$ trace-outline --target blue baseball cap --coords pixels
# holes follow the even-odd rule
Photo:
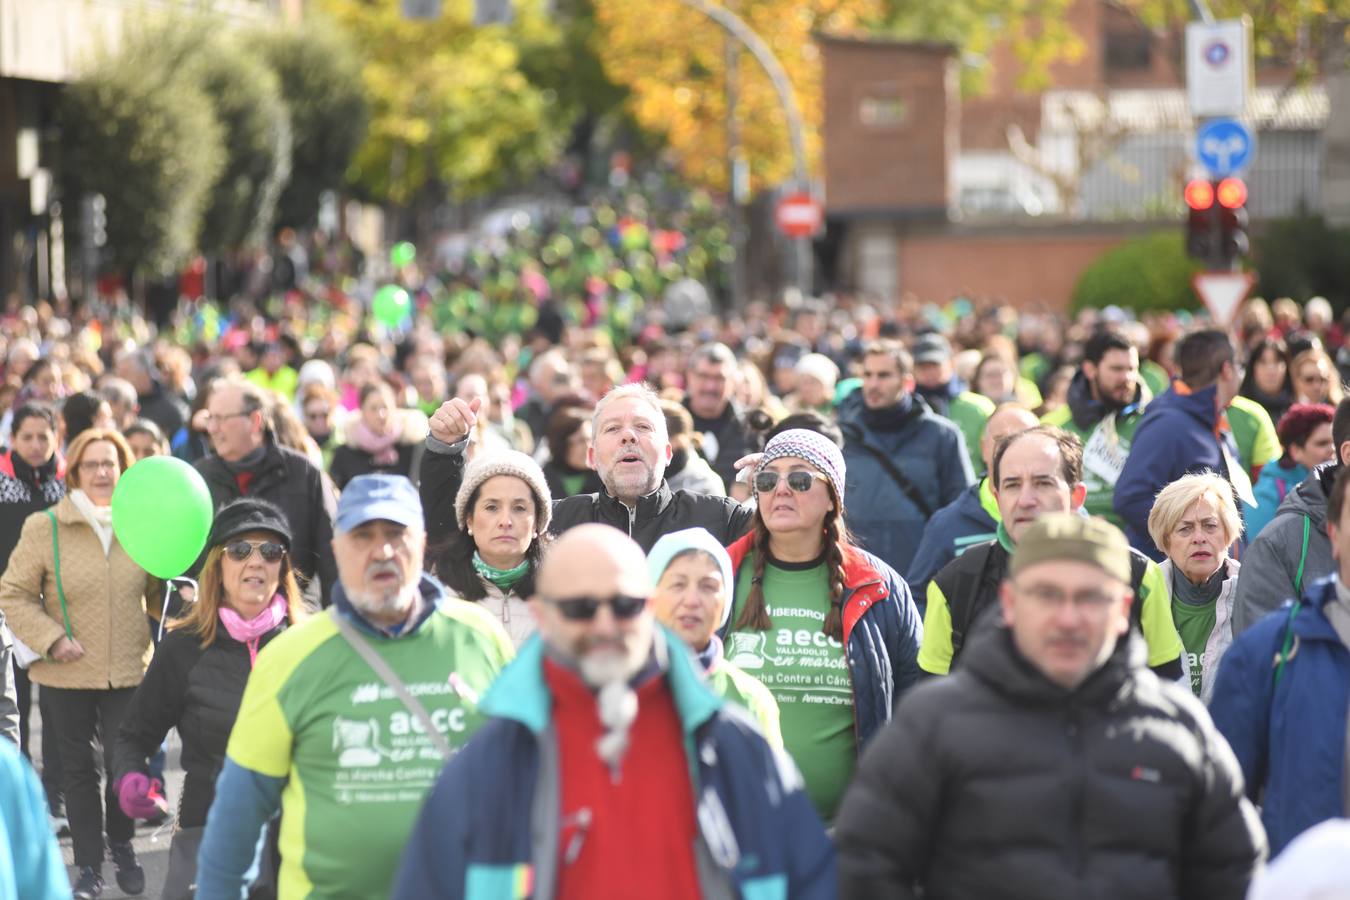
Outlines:
[[[369,474],[353,478],[341,492],[336,513],[335,530],[339,533],[345,533],[365,523],[376,520],[386,520],[408,527],[424,528],[423,511],[418,492],[409,479],[401,475]]]

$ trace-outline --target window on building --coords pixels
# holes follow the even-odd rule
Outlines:
[[[864,126],[871,128],[893,128],[902,126],[907,122],[909,114],[908,106],[899,96],[877,92],[863,97],[859,104],[859,119]]]
[[[1144,70],[1150,68],[1152,61],[1152,37],[1148,32],[1141,29],[1128,31],[1107,31],[1105,43],[1105,64],[1108,71],[1121,71]]]

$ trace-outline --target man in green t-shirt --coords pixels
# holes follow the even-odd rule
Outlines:
[[[425,541],[422,510],[415,487],[403,476],[369,475],[353,479],[343,491],[337,511],[333,544],[340,582],[333,592],[334,607],[291,628],[260,653],[242,700],[200,851],[197,898],[240,898],[266,822],[281,811],[279,897],[375,899],[387,897],[398,861],[422,802],[450,753],[459,750],[483,721],[476,703],[512,655],[512,645],[498,624],[477,605],[448,598],[440,584],[422,573]]]
[[[1113,508],[1114,487],[1129,453],[1134,432],[1152,395],[1139,377],[1139,359],[1137,350],[1124,336],[1103,330],[1092,336],[1085,344],[1083,361],[1070,385],[1066,404],[1047,413],[1042,420],[1044,424],[1056,426],[1076,435],[1084,445],[1083,478],[1088,490],[1085,508],[1089,514],[1101,516],[1119,527],[1124,524]]]

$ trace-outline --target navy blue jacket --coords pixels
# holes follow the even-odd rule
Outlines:
[[[903,694],[919,680],[918,651],[922,643],[923,625],[907,584],[893,569],[866,551],[850,547],[844,554],[845,589],[842,606],[843,640],[854,703],[855,738],[859,751],[891,718],[893,708]],[[754,532],[728,547],[734,570],[738,570],[753,546]],[[725,637],[731,626],[729,621],[720,634]]]
[[[962,432],[951,422],[933,414],[921,397],[911,396],[912,412],[896,431],[876,431],[866,427],[862,391],[855,391],[840,405],[839,422],[846,435],[843,453],[847,469],[845,498],[848,525],[860,544],[898,572],[908,571],[930,516],[954,501],[975,481]],[[927,515],[905,494],[875,456],[862,448],[848,435],[855,427],[866,443],[882,450],[918,491],[928,505]]]
[[[996,539],[999,520],[990,514],[981,501],[981,493],[988,479],[982,479],[961,494],[955,501],[936,512],[926,527],[905,579],[909,585],[921,612],[926,608],[926,591],[929,580],[946,565],[970,547]]]
[[[1222,447],[1215,433],[1219,418],[1216,406],[1217,384],[1189,394],[1178,394],[1175,384],[1149,404],[1135,432],[1128,457],[1115,487],[1114,510],[1126,524],[1126,534],[1132,546],[1160,563],[1164,558],[1148,534],[1147,521],[1157,493],[1165,486],[1183,475],[1211,471],[1227,478],[1229,474]],[[1239,456],[1230,435],[1226,438],[1229,452],[1235,461]]]
[[[429,796],[408,844],[392,896],[397,900],[549,898],[555,891],[559,810],[547,799],[560,797],[551,698],[543,673],[544,645],[538,636],[527,642],[484,697],[479,710],[492,717],[446,767]],[[656,636],[667,652],[666,677],[684,730],[700,830],[716,867],[740,896],[752,900],[835,897],[836,885],[834,851],[789,759],[771,749],[747,714],[712,693],[680,640],[662,629]]]
[[[1264,794],[1262,820],[1268,836],[1272,858],[1302,832],[1323,821],[1343,816],[1347,714],[1350,704],[1350,654],[1324,613],[1325,604],[1336,600],[1336,574],[1309,585],[1291,627],[1295,639],[1278,688],[1275,684],[1275,656],[1283,647],[1291,609],[1289,602],[1237,636],[1222,660],[1210,706],[1211,717],[1234,751],[1243,771],[1248,796],[1255,801]]]

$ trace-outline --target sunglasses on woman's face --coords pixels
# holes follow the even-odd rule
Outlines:
[[[286,550],[284,546],[275,542],[254,542],[242,540],[228,543],[224,549],[227,555],[232,559],[238,562],[243,562],[250,558],[256,548],[265,562],[272,563],[278,562],[285,556]]]
[[[795,492],[804,493],[811,489],[813,482],[817,479],[826,480],[827,476],[822,473],[811,471],[793,471],[785,475],[788,486]],[[764,471],[755,476],[754,486],[759,493],[770,493],[775,490],[780,479],[780,473],[772,471]]]
[[[564,618],[573,621],[589,621],[593,619],[601,606],[608,605],[615,619],[626,620],[636,617],[646,606],[649,598],[623,595],[616,595],[610,598],[582,597],[559,599],[550,598],[545,601],[556,607]]]

